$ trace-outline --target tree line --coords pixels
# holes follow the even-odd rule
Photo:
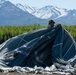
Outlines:
[[[31,31],[43,28],[46,28],[47,26],[34,25],[32,26],[1,26],[0,29],[0,44],[7,40],[8,40],[8,39],[13,37],[27,32],[31,32]],[[75,40],[76,42],[76,25],[74,26],[65,26],[67,25],[63,26],[73,37]]]

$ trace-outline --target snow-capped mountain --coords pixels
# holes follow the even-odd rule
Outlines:
[[[34,16],[26,11],[24,11],[19,8],[10,2],[8,1],[0,1],[0,7],[1,5],[0,10],[0,25],[27,25],[40,24],[38,23],[43,24],[45,24],[42,22],[46,22],[45,21],[38,18]]]
[[[47,25],[49,20],[52,19],[56,21],[56,23],[59,23],[67,25],[71,25],[76,24],[76,9],[72,10],[62,9],[64,8],[59,8],[55,6],[51,6],[49,5],[42,8],[33,7],[25,5],[19,4],[21,3],[13,4],[11,2],[4,0],[0,0],[0,25],[33,25],[34,24]]]
[[[76,9],[72,10],[69,10],[67,15],[66,16],[62,16],[62,17],[56,19],[57,22],[61,22],[62,24],[71,25],[75,24],[76,26]]]
[[[24,11],[28,11],[30,13],[34,13],[40,9],[36,7],[31,7],[27,5],[23,5],[18,3],[17,5],[16,3],[16,6]]]
[[[39,8],[27,6],[28,5],[17,4],[16,6],[23,10],[23,11],[27,11],[33,15],[39,18],[43,19],[56,18],[61,17],[67,15],[68,11],[67,9],[57,8],[59,7],[52,6],[48,5],[50,6],[46,6],[44,7],[39,9]]]
[[[38,18],[43,19],[48,19],[46,20],[52,19],[59,23],[64,24],[70,24],[68,25],[72,24],[76,24],[76,9],[72,10],[68,10],[63,8],[59,8],[55,6],[51,6],[49,5],[39,9],[39,8],[32,7],[25,5],[20,4],[16,5],[16,6],[24,11],[26,11],[35,16]],[[34,8],[34,9],[33,10],[33,8]]]

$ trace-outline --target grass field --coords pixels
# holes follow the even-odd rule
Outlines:
[[[8,39],[13,37],[24,33],[31,32],[38,29],[47,28],[47,26],[42,26],[34,25],[32,26],[1,26],[0,29],[0,44],[7,40]],[[63,26],[72,36],[75,40],[76,42],[76,25],[74,26]]]

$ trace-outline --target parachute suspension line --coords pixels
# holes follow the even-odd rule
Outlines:
[[[21,39],[16,48],[18,48],[20,44],[22,41],[23,40],[25,39],[22,39],[26,36],[24,34],[22,38],[19,39]]]

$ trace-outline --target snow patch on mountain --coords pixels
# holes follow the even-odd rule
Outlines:
[[[76,14],[73,14],[73,16],[76,16]]]
[[[0,4],[1,4],[5,2],[5,0],[0,0]]]
[[[66,9],[62,9],[54,6],[46,6],[42,8],[39,10],[39,12],[34,13],[34,15],[40,18],[44,19],[55,18],[67,15],[67,10]]]
[[[31,7],[26,5],[18,4],[15,5],[24,11],[26,11],[30,13],[38,18],[44,19],[55,18],[61,17],[67,15],[67,13],[68,13],[66,9],[59,8],[55,6],[51,6],[49,5],[39,9],[40,8],[35,7]]]
[[[27,5],[23,5],[19,3],[17,4],[16,5],[16,6],[24,11],[26,11],[30,13],[33,13],[37,11],[38,10],[40,10],[36,7],[31,7]]]
[[[51,10],[51,8],[50,8],[46,6],[47,7],[44,7],[40,9],[38,9],[40,10],[32,14],[39,18],[43,19],[47,19],[51,17],[49,16],[52,16],[54,14]]]
[[[0,7],[2,7],[2,4],[6,1],[4,0],[0,0]]]

